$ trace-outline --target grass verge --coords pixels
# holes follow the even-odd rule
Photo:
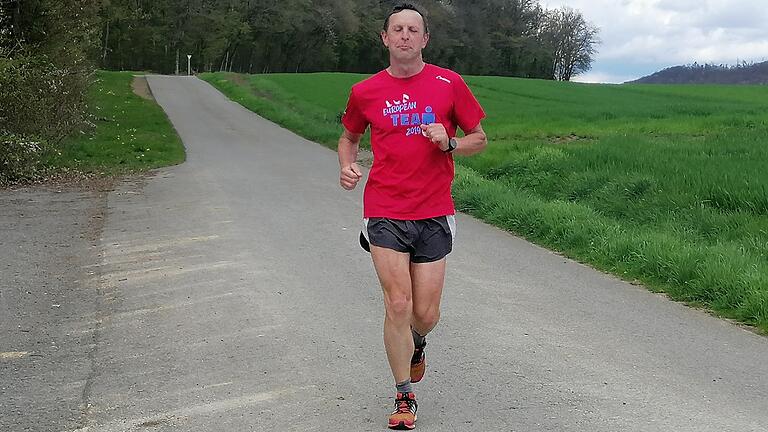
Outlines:
[[[180,139],[161,107],[153,101],[144,99],[135,94],[130,86],[135,73],[129,72],[98,71],[95,81],[89,90],[89,116],[93,126],[64,140],[60,153],[54,157],[47,163],[57,171],[69,170],[89,174],[115,175],[142,171],[182,163],[185,159],[185,151]]]

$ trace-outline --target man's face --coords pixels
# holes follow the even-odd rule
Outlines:
[[[419,13],[415,11],[406,9],[394,14],[390,16],[388,30],[381,33],[382,41],[389,51],[391,56],[399,60],[409,60],[420,57],[422,50],[426,47],[429,37],[425,32],[423,19]]]

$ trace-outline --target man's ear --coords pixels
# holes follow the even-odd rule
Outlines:
[[[384,45],[384,46],[388,48],[387,33],[386,31],[381,31],[381,36],[382,42]]]
[[[430,33],[425,33],[424,37],[424,41],[423,46],[422,48],[426,48],[427,45],[429,41],[430,37]]]

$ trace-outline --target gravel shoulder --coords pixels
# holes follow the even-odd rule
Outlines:
[[[145,76],[134,76],[131,85],[133,92],[137,95],[143,98],[148,100],[155,101],[154,97],[148,84],[147,80]]]
[[[91,356],[97,343],[95,329],[101,313],[98,285],[91,283],[93,265],[98,261],[98,243],[105,220],[106,199],[112,180],[80,182],[76,185],[38,186],[0,191],[0,247],[4,251],[0,272],[0,410],[0,430],[39,431],[72,429],[80,426],[91,376]]]

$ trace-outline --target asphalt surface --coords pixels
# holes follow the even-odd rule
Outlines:
[[[73,315],[55,327],[61,334],[77,335],[83,346],[69,340],[70,357],[54,357],[43,334],[25,340],[12,330],[21,318],[6,318],[17,300],[4,300],[2,352],[28,352],[0,357],[3,411],[0,424],[5,430],[120,431],[384,431],[394,392],[381,339],[383,312],[380,290],[368,255],[357,246],[362,191],[346,192],[339,187],[336,154],[276,126],[229,101],[209,85],[192,77],[148,77],[154,96],[168,114],[188,149],[188,162],[144,178],[125,181],[106,197],[104,222],[94,248],[85,238],[74,261],[42,264],[69,268]],[[426,378],[415,387],[419,402],[418,431],[768,431],[768,339],[584,266],[460,214],[456,249],[450,256],[441,323],[428,338]],[[20,227],[2,231],[3,245],[23,241],[13,236]],[[18,259],[13,265],[24,281],[29,266]],[[35,357],[55,365],[29,371]],[[80,402],[78,407],[50,402],[51,398]],[[9,269],[3,268],[3,293],[16,283],[5,282]],[[55,379],[45,394],[45,378]],[[35,307],[49,309],[48,301]]]

